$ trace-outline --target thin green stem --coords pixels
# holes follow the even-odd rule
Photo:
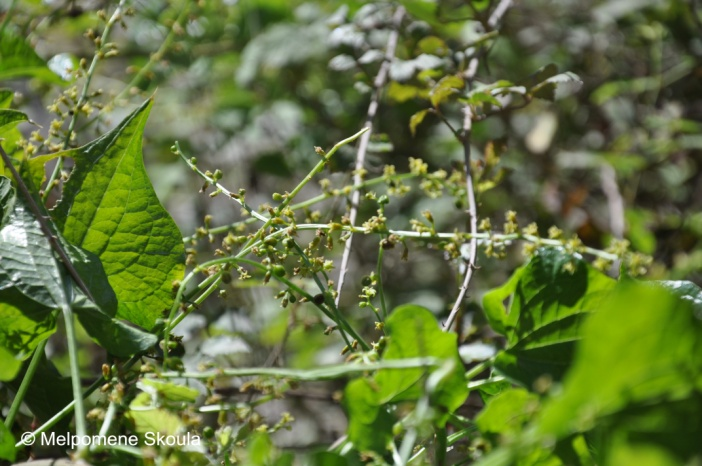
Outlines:
[[[324,193],[304,201],[290,205],[289,208],[294,211],[311,206],[328,199],[347,194],[353,191],[384,183],[390,181],[401,181],[417,177],[415,173],[405,173],[400,175],[382,176],[368,180],[358,185],[349,186]],[[207,233],[211,235],[223,234],[242,225],[254,223],[257,219],[253,218],[249,218],[245,220],[236,222],[231,224],[213,228],[207,230]],[[183,238],[183,242],[187,243],[198,239],[201,235],[195,234]]]
[[[35,350],[29,365],[25,373],[22,381],[10,408],[5,421],[5,426],[9,429],[11,429],[16,415],[20,408],[41,359],[44,355],[45,350],[48,340],[44,339],[39,344]]]
[[[379,247],[378,257],[376,271],[377,287],[380,304],[382,313],[382,317],[383,321],[387,319],[388,313],[385,300],[384,288],[382,280],[383,262],[384,249],[381,243]]]
[[[109,431],[111,424],[115,417],[117,413],[117,405],[113,400],[109,405],[106,411],[104,420],[99,432],[99,436],[106,436]]]
[[[71,307],[66,298],[66,303],[62,307],[66,331],[66,338],[68,349],[68,355],[70,363],[70,371],[73,393],[75,404],[75,419],[76,435],[81,438],[86,435],[87,431],[86,421],[79,367],[78,352],[74,321],[74,315]],[[87,445],[80,443],[77,447],[78,456],[81,457],[86,449]]]
[[[113,26],[116,22],[122,18],[122,13],[127,0],[120,0],[119,4],[107,22],[100,38],[100,43],[97,47],[91,63],[86,73],[84,84],[77,102],[67,130],[63,145],[63,150],[66,150],[69,146],[81,109],[86,102],[91,82],[97,68],[98,62],[104,58],[104,48]],[[59,157],[55,166],[47,182],[45,191],[42,197],[42,201],[46,202],[63,167],[63,158]]]
[[[195,161],[187,157],[181,149],[179,143],[175,142],[174,148],[176,153],[199,175],[209,184],[215,187],[218,193],[223,193],[238,203],[253,217],[263,222],[257,233],[243,246],[241,250],[233,260],[238,261],[243,260],[243,256],[249,252],[264,234],[265,230],[270,227],[280,230],[285,227],[274,222],[289,205],[295,197],[314,176],[322,171],[331,158],[341,147],[354,141],[369,129],[365,128],[355,134],[335,144],[328,153],[319,152],[323,154],[322,159],[290,193],[286,193],[285,197],[272,216],[268,217],[263,216],[246,203],[241,195],[232,193],[218,182],[214,177],[209,175],[198,168]],[[344,332],[348,332],[354,336],[365,350],[370,349],[369,345],[359,336],[343,318],[335,304],[326,303],[332,308],[329,317],[339,325],[340,332],[347,345],[351,345]],[[180,305],[186,284],[194,277],[192,272],[181,283],[170,311],[164,337],[164,345],[167,347],[170,332],[173,327],[172,322]],[[327,287],[314,272],[313,278],[324,295],[326,301],[333,301],[333,299],[327,299]],[[307,266],[311,266],[311,262],[299,245],[295,241],[295,248],[305,262]],[[329,281],[326,273],[322,272],[326,281]],[[168,352],[164,351],[164,363]],[[266,267],[258,263],[260,267]]]
[[[31,437],[35,437],[50,429],[66,416],[73,411],[77,403],[75,399],[67,405],[43,424],[33,431]],[[86,398],[105,383],[105,379],[101,376],[92,383],[82,394],[82,399]],[[136,362],[140,360],[141,355],[135,355],[123,365],[123,370],[127,370],[133,366]],[[21,448],[26,445],[22,440],[15,444],[15,448]],[[28,438],[24,440],[31,440]]]
[[[171,331],[178,325],[182,322],[182,320],[201,304],[208,297],[215,291],[217,290],[221,282],[221,274],[213,278],[216,278],[210,282],[208,287],[182,312],[172,319],[169,319]],[[164,359],[166,359],[166,356],[164,352]]]
[[[464,377],[466,381],[470,381],[484,371],[488,369],[493,365],[494,361],[492,358],[487,360],[483,361],[478,364],[466,372]]]
[[[452,233],[444,232],[433,232],[389,229],[378,234],[391,234],[403,238],[419,240],[449,240],[456,239],[469,240],[473,238],[479,240],[500,243],[515,241],[526,241],[540,246],[559,247],[564,247],[564,241],[559,239],[544,238],[534,235],[519,233],[499,233],[489,232],[472,234],[468,232],[456,232]],[[319,230],[334,230],[364,234],[379,233],[361,226],[352,227],[347,225],[313,223],[315,224],[299,224],[294,227],[297,231]],[[608,260],[616,260],[621,258],[617,254],[590,247],[583,246],[578,248],[576,252],[602,258]],[[237,256],[248,254],[253,248],[263,243],[266,239],[279,237],[289,232],[285,229],[280,229],[253,243],[241,251]]]
[[[111,401],[105,413],[105,416],[98,435],[103,438],[107,436],[109,432],[111,425],[115,418],[117,413],[117,403]],[[91,452],[99,451],[106,449],[106,446],[99,442],[91,444],[90,448]]]
[[[473,382],[469,382],[468,385],[469,390],[473,390],[484,387],[504,382],[507,378],[500,376],[496,376],[490,378]]]
[[[182,29],[181,25],[188,14],[190,5],[194,3],[192,0],[184,0],[181,10],[171,27],[167,35],[158,50],[151,55],[148,62],[141,68],[128,84],[114,99],[115,102],[125,97],[133,88],[137,87],[155,64],[157,62],[162,59],[165,53],[173,42],[177,34],[177,30]]]
[[[198,372],[167,371],[157,374],[147,374],[147,377],[162,378],[186,378],[204,380],[225,377],[268,376],[304,381],[330,380],[354,374],[383,370],[434,367],[440,365],[443,361],[436,358],[426,357],[424,358],[413,358],[390,360],[364,364],[343,364],[331,365],[313,369],[297,369],[270,367],[237,368],[221,369]]]
[[[346,335],[346,332],[359,343],[364,350],[370,350],[370,346],[355,330],[338,311],[335,306],[331,306],[328,299],[325,299],[324,303],[317,304],[314,297],[284,277],[280,277],[273,273],[271,277],[284,284],[313,303],[328,317],[337,324],[341,335],[347,345],[350,347],[351,343]],[[238,262],[247,264],[257,268],[262,271],[266,271],[267,267],[260,263],[255,261],[242,258],[233,258]],[[323,306],[325,305],[332,307],[331,311]]]
[[[353,135],[335,144],[330,151],[323,155],[322,159],[308,174],[285,198],[278,208],[279,213],[286,208],[303,188],[306,184],[310,182],[315,175],[322,171],[329,162],[335,153],[342,147],[352,142],[353,142],[369,130],[369,128],[364,128]]]

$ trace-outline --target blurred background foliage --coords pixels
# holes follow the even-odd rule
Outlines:
[[[702,13],[697,0],[520,0],[510,10],[476,75],[476,82],[491,83],[503,78],[518,83],[550,63],[580,76],[583,86],[551,102],[537,99],[523,109],[504,112],[475,124],[472,141],[474,158],[485,161],[497,143],[501,175],[495,186],[479,194],[479,216],[501,226],[506,210],[515,210],[522,226],[535,220],[544,234],[552,224],[577,235],[589,246],[604,248],[614,236],[628,238],[634,249],[655,257],[650,277],[702,281]],[[136,0],[126,4],[135,12],[111,35],[120,54],[100,62],[90,89],[102,89],[104,109],[78,121],[78,146],[115,125],[144,98],[155,93],[155,103],[145,134],[144,160],[161,200],[188,237],[211,216],[210,227],[242,220],[241,212],[229,200],[198,193],[202,183],[169,150],[175,140],[205,168],[223,170],[221,183],[233,191],[246,188],[248,202],[255,206],[269,202],[271,193],[290,191],[318,161],[313,146],[327,148],[359,130],[365,119],[374,77],[381,63],[394,5],[389,2],[273,0]],[[398,173],[408,171],[409,157],[424,159],[431,170],[450,170],[463,160],[462,147],[438,118],[428,115],[412,135],[409,118],[428,104],[419,95],[426,70],[449,70],[462,58],[453,52],[483,36],[476,16],[488,11],[490,2],[403,0],[407,10],[388,86],[382,96],[366,167],[370,178],[382,175],[384,165],[395,165]],[[316,313],[296,304],[281,309],[272,285],[234,280],[227,298],[210,298],[176,330],[184,335],[186,367],[205,363],[223,366],[268,364],[307,367],[340,361],[341,342],[322,333],[325,325]],[[95,46],[84,34],[101,23],[96,11],[113,9],[117,2],[94,0],[1,0],[4,29],[27,38],[38,54],[59,72],[93,55]],[[410,302],[426,306],[441,319],[452,306],[460,279],[457,264],[435,248],[410,245],[410,262],[401,262],[401,247],[385,253],[384,284],[389,307]],[[278,432],[278,444],[302,446],[332,441],[344,432],[344,417],[327,384],[288,393],[287,407],[309,434]],[[391,226],[404,229],[425,210],[431,210],[437,231],[466,231],[467,216],[448,195],[432,199],[415,190],[391,202],[385,210]],[[465,316],[463,341],[491,341],[478,304],[484,291],[503,282],[523,259],[518,248],[509,248],[504,262],[481,256]],[[352,319],[373,320],[357,304],[362,278],[376,268],[377,237],[356,238],[341,309]],[[38,76],[31,80],[11,78],[4,83],[16,90],[13,105],[47,128],[52,118],[46,109],[56,98],[58,85]],[[326,176],[335,187],[350,185],[355,148],[343,147]],[[315,206],[324,221],[345,214],[346,200],[338,197]],[[222,240],[220,236],[211,243],[202,238],[196,248],[198,257],[209,258]],[[360,222],[375,214],[376,203],[361,203]],[[300,195],[300,201],[323,192],[311,182]],[[260,409],[273,417],[282,410],[276,400]],[[446,108],[446,118],[460,128],[461,114]],[[244,398],[234,387],[221,387],[223,395]],[[340,257],[342,248],[337,246],[331,256]]]

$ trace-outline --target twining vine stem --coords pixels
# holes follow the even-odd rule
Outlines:
[[[353,185],[358,185],[362,184],[366,152],[372,131],[373,121],[378,109],[381,92],[386,83],[391,63],[394,58],[399,36],[400,25],[405,14],[405,8],[399,6],[392,18],[393,29],[389,36],[384,59],[374,81],[374,90],[367,113],[364,127],[370,129],[360,138],[356,156]],[[353,235],[346,240],[340,266],[335,303],[338,307],[351,252]],[[350,225],[354,227],[358,211],[358,205],[360,201],[360,190],[355,190],[352,194],[349,216]]]
[[[443,324],[443,330],[448,331],[452,326],[459,312],[475,269],[477,256],[477,241],[478,221],[475,193],[473,185],[471,163],[471,137],[473,116],[473,111],[470,105],[466,105],[463,109],[463,124],[459,139],[463,146],[464,152],[464,166],[466,181],[466,193],[468,200],[469,227],[471,235],[469,256],[463,281],[457,297],[449,316]],[[484,25],[488,32],[494,29],[511,6],[512,0],[502,0],[497,6],[487,21]],[[476,74],[479,63],[477,52],[470,61],[464,75],[467,82],[471,83]]]
[[[98,62],[104,58],[104,49],[108,37],[114,24],[122,18],[123,11],[126,4],[126,0],[121,0],[113,13],[106,23],[105,27],[101,36],[99,37],[100,41],[96,49],[91,63],[85,75],[85,81],[67,130],[63,145],[63,151],[68,148],[79,116],[81,107],[87,102],[89,88],[97,67]],[[63,158],[59,157],[55,166],[48,180],[42,200],[46,202],[63,167]]]
[[[189,0],[185,0],[177,17],[174,21],[167,35],[158,50],[150,55],[149,61],[141,68],[128,84],[112,101],[117,101],[122,99],[136,87],[140,84],[144,77],[148,74],[155,63],[162,59],[168,48],[172,43],[179,31],[183,31],[182,25],[188,14],[190,7],[194,3]]]

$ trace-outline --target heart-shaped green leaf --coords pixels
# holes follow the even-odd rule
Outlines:
[[[182,279],[184,271],[184,248],[180,232],[172,219],[159,202],[145,170],[141,152],[142,134],[152,103],[150,99],[132,113],[114,129],[83,147],[61,153],[74,159],[75,167],[65,185],[63,197],[54,210],[56,220],[67,240],[99,257],[119,303],[116,316],[150,330],[173,302],[172,289],[174,281]]]

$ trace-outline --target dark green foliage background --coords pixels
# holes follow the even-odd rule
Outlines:
[[[471,144],[477,165],[489,163],[493,148],[500,146],[499,183],[478,191],[478,215],[500,229],[506,210],[515,210],[521,226],[536,221],[543,235],[553,225],[579,236],[586,246],[603,249],[620,233],[638,251],[654,256],[648,279],[690,281],[666,283],[681,296],[698,297],[702,276],[702,15],[695,1],[612,0],[576,1],[523,0],[512,6],[476,73],[476,82],[491,83],[503,79],[528,86],[541,82],[532,73],[547,66],[575,73],[583,83],[578,93],[558,86],[554,97],[548,89],[525,108],[506,111],[474,124]],[[222,170],[221,183],[234,192],[245,188],[250,206],[271,203],[271,193],[291,191],[319,160],[313,146],[327,149],[360,129],[366,117],[372,83],[387,36],[382,31],[394,2],[249,0],[231,1],[134,1],[135,14],[112,32],[120,54],[101,62],[91,84],[106,107],[99,119],[80,119],[73,147],[83,146],[113,130],[139,106],[150,118],[139,122],[146,170],[157,196],[185,237],[206,223],[219,227],[245,218],[232,200],[199,193],[202,183],[170,150],[174,140],[205,169]],[[466,431],[477,428],[483,435],[470,437],[471,459],[493,450],[484,464],[591,464],[593,451],[604,464],[635,464],[643,456],[636,450],[643,444],[660,465],[698,460],[688,441],[702,430],[693,420],[677,430],[669,429],[687,410],[699,414],[699,303],[685,305],[655,287],[619,284],[577,259],[573,275],[561,268],[573,259],[547,249],[527,265],[518,248],[509,248],[503,261],[480,254],[458,345],[480,342],[507,348],[496,358],[495,369],[526,389],[485,387],[476,403],[493,400]],[[447,70],[461,59],[445,50],[481,37],[476,15],[487,14],[498,1],[402,0],[409,16],[402,29],[389,85],[382,94],[366,165],[369,178],[380,177],[386,164],[406,173],[410,157],[423,159],[431,170],[451,170],[463,161],[463,147],[437,117],[428,114],[412,129],[410,119],[429,105],[416,72],[424,65],[411,60],[423,53],[441,56]],[[256,367],[267,365],[305,369],[341,362],[342,340],[324,335],[324,324],[315,310],[298,304],[282,309],[258,276],[251,284],[234,279],[226,297],[210,297],[174,333],[183,336],[185,366]],[[58,55],[74,62],[93,55],[94,45],[82,35],[99,23],[96,5],[110,11],[117,3],[4,1],[1,56],[26,55],[20,71],[9,61],[0,62],[1,85],[16,92],[0,94],[0,103],[22,111],[48,129],[57,88],[70,86],[45,69],[44,62]],[[292,390],[286,405],[303,427],[274,435],[276,446],[310,451],[335,440],[347,430],[346,415],[352,416],[347,433],[367,450],[382,452],[396,420],[384,404],[419,400],[427,389],[414,368],[395,380],[390,370],[349,382],[318,383],[308,392]],[[389,309],[398,309],[385,324],[409,340],[446,337],[430,320],[446,318],[461,279],[457,264],[434,246],[410,243],[408,263],[400,245],[383,253],[383,290]],[[416,189],[403,198],[393,198],[385,211],[389,227],[403,229],[429,209],[437,232],[467,231],[466,208],[447,195],[431,199]],[[363,278],[376,269],[378,237],[357,235],[340,308],[363,335],[375,335],[370,310],[357,307]],[[178,274],[164,273],[152,302],[110,310],[148,329],[156,328]],[[450,367],[433,392],[432,406],[452,412],[465,399],[461,370]],[[342,147],[323,174],[336,187],[351,185],[355,151],[353,145]],[[384,357],[453,357],[455,343],[446,339],[426,353],[391,344]],[[247,453],[262,464],[276,456],[269,437],[235,433],[250,440]],[[79,334],[84,348],[94,348],[91,337],[101,330],[106,341],[112,315],[89,319],[80,316],[87,332]],[[316,205],[323,222],[346,213],[347,199],[338,197]],[[80,367],[85,375],[99,374],[103,353],[83,350]],[[198,261],[210,259],[222,240],[200,240],[191,255]],[[171,241],[163,247],[172,253],[167,265],[150,258],[150,268],[178,266],[182,246]],[[111,145],[102,141],[70,154],[97,160]],[[58,343],[50,357],[62,374],[69,372],[65,349]],[[359,224],[376,213],[377,202],[361,198]],[[216,388],[240,402],[240,380]],[[460,128],[460,106],[445,106],[445,117]],[[315,182],[305,185],[299,201],[323,192]],[[5,112],[0,127],[25,119],[20,113]],[[275,424],[283,407],[276,405],[261,415]],[[331,453],[313,453],[321,465],[340,459]],[[563,383],[560,395],[544,396],[553,383]],[[91,250],[70,228],[68,240]],[[95,250],[111,279],[109,257]],[[0,402],[8,403],[12,387],[2,387]],[[14,153],[17,133],[3,145]],[[419,321],[414,335],[402,320]],[[446,423],[444,412],[432,418],[439,427]],[[343,248],[338,245],[327,255],[337,260]],[[333,397],[345,393],[346,412]],[[68,183],[68,199],[81,190]],[[59,202],[59,219],[71,218]],[[176,229],[169,219],[161,219],[170,233]],[[147,339],[134,344],[140,349],[153,343]],[[370,429],[379,429],[376,437],[362,435]],[[649,329],[662,328],[654,339]],[[631,384],[638,377],[650,384]],[[37,343],[22,341],[29,350]],[[149,62],[149,71],[136,75]]]

